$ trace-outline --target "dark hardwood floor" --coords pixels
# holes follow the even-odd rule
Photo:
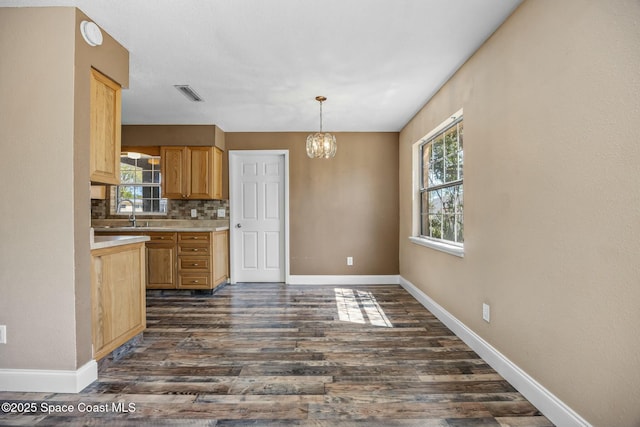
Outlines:
[[[87,425],[134,426],[147,425],[224,426],[462,426],[553,426],[546,418],[508,383],[400,286],[292,286],[259,283],[228,285],[211,295],[167,294],[150,293],[147,298],[148,322],[143,341],[134,347],[133,352],[117,361],[108,360],[101,364],[98,380],[79,394],[21,393],[0,392],[0,402],[35,402],[38,408],[35,413],[16,414],[0,412],[0,425]],[[57,408],[50,405],[71,405],[74,413],[41,413],[43,403],[45,409]]]

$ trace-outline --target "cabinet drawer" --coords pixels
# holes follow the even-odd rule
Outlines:
[[[149,248],[173,248],[175,253],[176,247],[176,246],[175,242],[174,242],[169,239],[163,240],[165,239],[158,239],[154,240],[150,240],[146,242],[146,247]]]
[[[210,257],[180,257],[179,261],[181,270],[209,272],[210,270]]]
[[[178,278],[178,288],[198,289],[200,288],[207,289],[211,289],[210,274],[180,274]]]
[[[211,240],[210,233],[206,232],[180,232],[178,238],[180,243],[187,242],[210,242]]]
[[[208,256],[211,252],[211,248],[209,244],[189,243],[180,243],[178,246],[178,251],[179,255]]]
[[[173,242],[175,243],[177,239],[177,233],[155,232],[149,232],[144,234],[147,234],[150,238],[150,242]]]

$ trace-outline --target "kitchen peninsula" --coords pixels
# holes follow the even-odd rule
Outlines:
[[[118,347],[142,332],[146,326],[145,277],[145,255],[144,242],[150,239],[145,236],[91,236],[91,271],[93,356],[97,360],[102,359]]]

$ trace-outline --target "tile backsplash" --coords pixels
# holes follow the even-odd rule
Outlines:
[[[191,209],[196,209],[198,214],[197,219],[204,219],[209,220],[218,219],[217,212],[219,208],[225,208],[225,218],[229,218],[229,207],[228,200],[167,200],[167,215],[145,215],[141,214],[136,216],[140,218],[145,218],[145,217],[158,219],[162,218],[169,219],[191,219]],[[103,200],[91,200],[91,219],[123,218],[123,215],[110,215],[110,198]]]

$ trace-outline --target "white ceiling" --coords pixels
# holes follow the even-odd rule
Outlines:
[[[323,95],[329,99],[323,104],[324,129],[328,131],[399,131],[439,88],[477,49],[513,11],[522,0],[125,0],[97,1],[93,0],[0,0],[0,6],[77,6],[130,51],[130,88],[123,91],[123,124],[216,124],[226,131],[313,131],[319,127],[319,107],[314,96]],[[174,88],[175,84],[188,84],[206,101],[199,103],[191,102]]]

